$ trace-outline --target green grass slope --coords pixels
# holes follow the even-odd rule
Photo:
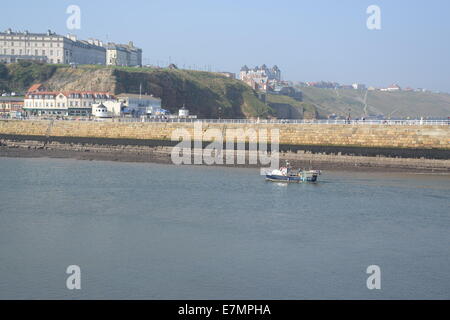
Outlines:
[[[52,77],[58,66],[25,61],[22,61],[14,64],[8,64],[8,65],[0,63],[0,91],[10,91],[23,92],[34,83],[37,83],[45,81]]]
[[[291,97],[282,95],[267,94],[266,103],[273,109],[275,114],[278,118],[289,119],[300,119],[307,118],[305,119],[317,118],[318,114],[315,106],[311,103],[298,101]]]
[[[404,118],[408,117],[415,118],[426,117],[441,118],[450,116],[450,95],[426,92],[411,92],[407,91],[393,92],[368,91],[345,89],[326,89],[307,87],[301,89],[303,93],[304,101],[314,104],[318,109],[319,113],[322,117],[334,113],[343,116],[347,116],[350,110],[351,117],[360,117],[370,115],[383,115],[387,117],[400,117]]]

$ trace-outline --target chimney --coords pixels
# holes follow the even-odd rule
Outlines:
[[[77,41],[77,36],[72,34],[68,34],[67,37],[68,38],[73,41]]]

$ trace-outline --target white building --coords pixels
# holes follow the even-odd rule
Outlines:
[[[268,91],[270,86],[274,86],[281,81],[281,72],[279,68],[275,65],[274,67],[269,69],[264,63],[261,67],[256,67],[250,70],[246,65],[241,68],[239,76],[240,80],[244,82],[255,90],[264,91]]]
[[[386,88],[382,88],[381,91],[388,92],[394,92],[401,91],[401,87],[400,86],[396,84],[394,84],[390,85],[390,86]]]
[[[103,101],[101,104],[105,107],[106,107],[110,115],[113,116],[117,117],[121,116],[123,108],[124,108],[123,103],[117,100],[106,100],[108,101]],[[93,105],[93,109],[94,107],[96,105]]]
[[[4,32],[0,32],[0,62],[13,63],[22,60],[36,60],[49,63],[60,64],[106,64],[106,50],[101,42],[97,40],[84,41],[76,39],[76,36],[70,35],[66,37],[62,36],[50,31],[46,33],[13,32],[10,28]]]
[[[109,113],[107,108],[104,104],[100,103],[101,104],[94,104],[92,108],[92,115],[98,118],[111,118],[111,114]]]
[[[363,84],[355,83],[353,84],[352,85],[353,89],[358,90],[366,90],[366,86]]]
[[[34,115],[39,116],[44,115],[67,116],[90,116],[92,113],[92,108],[95,104],[112,102],[117,101],[114,96],[107,92],[87,92],[71,91],[67,92],[57,91],[29,91],[25,96],[23,109],[30,115]]]
[[[122,66],[142,66],[142,49],[138,48],[134,46],[133,42],[129,42],[129,45],[110,43],[106,46],[107,51],[106,52],[106,61],[107,65]]]
[[[153,96],[154,95],[144,95],[136,94],[124,93],[117,96],[118,101],[122,103],[125,110],[131,113],[136,115],[147,114],[154,114],[161,109],[161,99]]]
[[[185,118],[189,117],[189,110],[187,109],[183,106],[180,110],[179,108],[179,112],[178,116],[181,118]]]
[[[267,78],[268,80],[272,80],[281,81],[281,72],[279,68],[275,65],[273,68],[268,68],[264,63],[262,66],[258,67],[258,66],[252,69],[249,69],[246,65],[241,68],[240,75],[240,80],[244,81],[247,78]]]

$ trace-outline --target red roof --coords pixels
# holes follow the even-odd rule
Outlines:
[[[29,93],[31,92],[35,92],[42,88],[42,84],[35,84],[31,86],[28,91]]]
[[[30,92],[29,90],[28,95],[53,95],[58,96],[56,95],[62,94],[67,97],[68,96],[71,94],[77,94],[84,95],[82,94],[101,95],[108,95],[112,97],[114,96],[111,93],[107,92],[87,91],[46,91]]]

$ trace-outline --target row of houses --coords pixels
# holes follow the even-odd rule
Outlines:
[[[2,117],[14,115],[13,118],[17,114],[21,114],[23,111],[24,100],[23,97],[9,96],[1,96],[0,99],[0,116],[4,116]]]
[[[348,89],[361,90],[376,91],[389,92],[408,91],[425,92],[426,90],[420,88],[418,89],[414,89],[410,87],[402,88],[397,84],[392,84],[386,87],[382,87],[382,88],[370,86],[368,87],[364,84],[359,83],[355,83],[351,85],[342,85],[336,82],[319,81],[317,82],[299,82],[298,85],[302,87],[313,87],[317,88],[336,89]]]
[[[15,32],[9,29],[4,32],[0,32],[0,62],[9,63],[13,63],[22,60],[32,60],[55,64],[93,64],[106,65],[129,66],[142,66],[142,49],[135,47],[132,41],[125,45],[121,44],[109,43],[105,44],[101,41],[96,39],[80,40],[74,35],[61,36],[49,30],[45,33]]]
[[[127,93],[121,94],[116,96],[108,92],[88,91],[48,91],[40,84],[36,84],[31,87],[23,98],[17,97],[0,97],[0,113],[6,115],[12,112],[21,112],[25,115],[30,116],[55,116],[68,117],[72,116],[79,117],[95,115],[94,111],[99,107],[106,108],[109,116],[113,117],[117,117],[125,115],[137,116],[146,115],[156,115],[166,112],[161,107],[161,99],[150,95],[143,95]]]
[[[245,65],[240,69],[239,79],[257,91],[259,97],[264,97],[261,100],[265,101],[265,94],[268,93],[276,95],[283,95],[291,97],[301,102],[303,98],[302,92],[292,86],[289,82],[281,80],[281,71],[275,64],[271,69],[264,64],[253,68],[249,68]]]

